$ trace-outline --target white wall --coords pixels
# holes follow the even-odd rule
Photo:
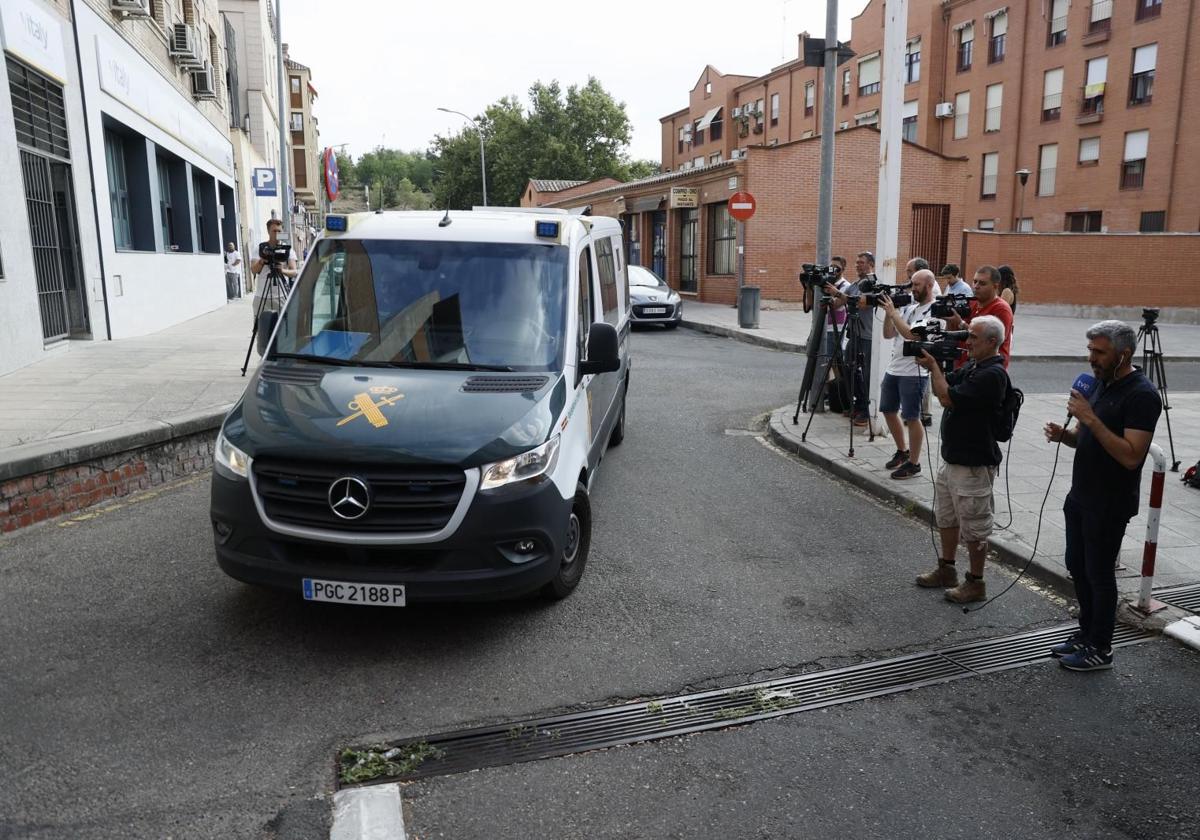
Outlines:
[[[151,333],[225,305],[226,298],[222,254],[116,251],[108,195],[103,119],[105,113],[223,184],[233,187],[233,152],[228,136],[202,117],[191,98],[183,96],[86,5],[79,4],[80,53],[84,70],[99,209],[100,231],[108,281],[108,297],[113,339]]]

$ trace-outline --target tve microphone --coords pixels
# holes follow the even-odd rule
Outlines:
[[[1086,373],[1081,373],[1076,378],[1072,386],[1072,390],[1079,392],[1085,399],[1089,398],[1097,386],[1098,382],[1096,378],[1090,374]],[[1072,416],[1068,412],[1068,423]]]

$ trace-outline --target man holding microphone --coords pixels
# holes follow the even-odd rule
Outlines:
[[[1079,630],[1066,641],[1051,648],[1063,667],[1078,671],[1109,670],[1114,662],[1111,647],[1117,604],[1115,567],[1129,519],[1138,512],[1141,472],[1163,404],[1154,384],[1131,363],[1138,342],[1133,328],[1120,321],[1106,319],[1087,330],[1089,362],[1099,384],[1088,398],[1073,388],[1068,403],[1069,417],[1079,420],[1075,431],[1051,421],[1043,427],[1046,440],[1075,448],[1071,487],[1064,504],[1066,531],[1066,565],[1072,577],[1079,606]]]

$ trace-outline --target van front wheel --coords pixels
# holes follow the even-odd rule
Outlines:
[[[554,578],[545,586],[543,592],[546,597],[556,600],[562,599],[570,595],[580,581],[584,572],[590,547],[591,518],[590,504],[585,486],[581,482],[578,486],[569,516],[566,539],[560,561],[560,567]]]

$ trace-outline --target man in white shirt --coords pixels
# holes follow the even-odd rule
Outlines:
[[[242,296],[241,283],[243,262],[240,253],[233,242],[227,242],[225,258],[225,271],[227,290],[227,299],[231,300]]]
[[[893,479],[906,479],[920,474],[920,458],[924,440],[924,429],[921,419],[922,400],[929,380],[918,367],[914,358],[902,355],[903,340],[916,340],[911,326],[922,321],[928,321],[937,282],[931,270],[921,268],[912,275],[913,303],[898,310],[887,296],[880,301],[885,314],[883,330],[884,339],[893,339],[893,352],[881,385],[880,408],[898,449],[886,466]],[[905,446],[905,426],[908,431],[908,446]]]
[[[263,311],[280,311],[298,271],[295,251],[289,247],[287,263],[278,267],[280,273],[284,279],[283,288],[273,288]],[[251,272],[256,278],[253,298],[252,317],[257,317],[262,297],[267,286],[270,269],[269,263],[258,256],[251,261]],[[283,228],[283,222],[279,219],[272,219],[267,222],[268,242],[273,246],[280,244],[279,236]],[[260,243],[260,250],[265,243]]]

